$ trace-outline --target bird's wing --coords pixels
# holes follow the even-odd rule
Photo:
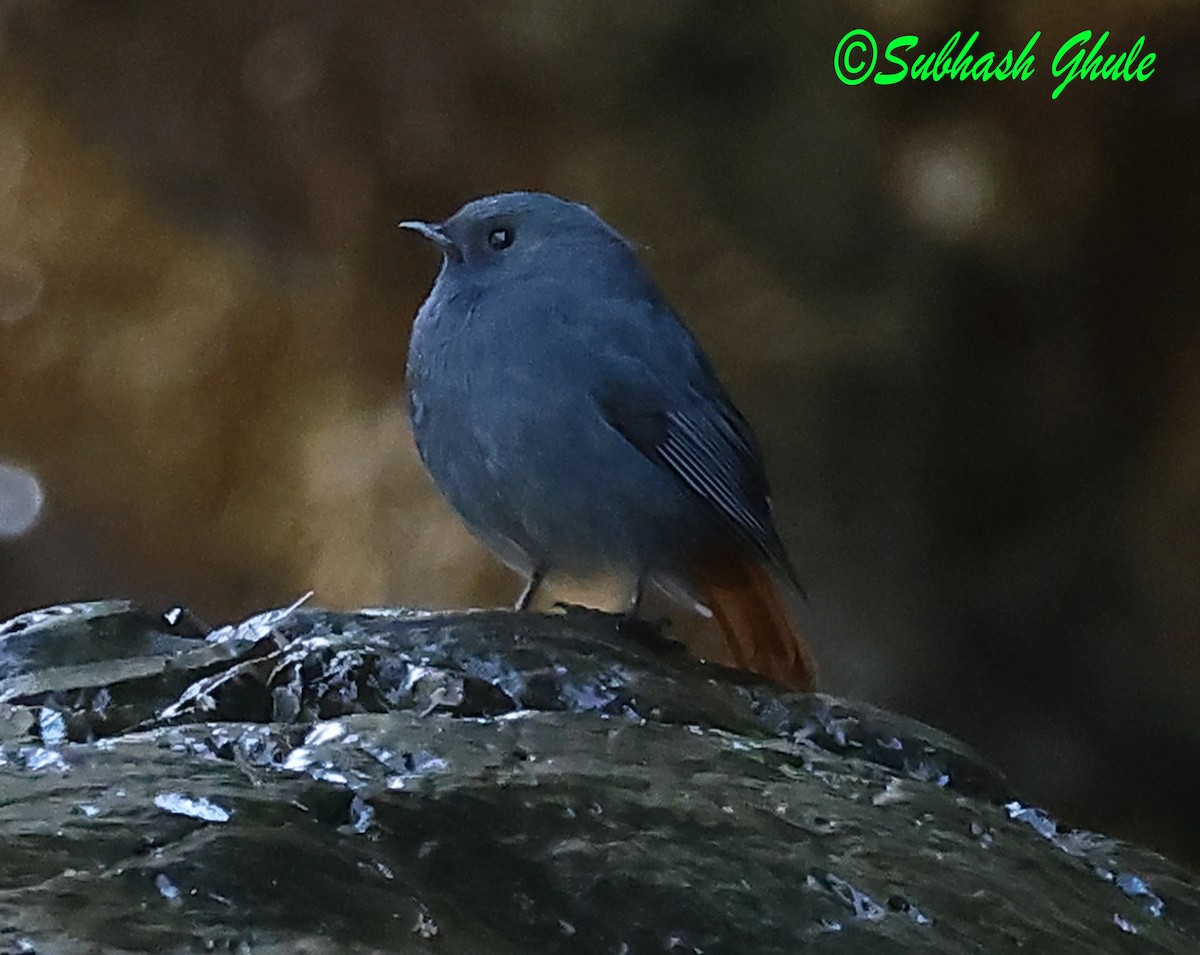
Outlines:
[[[803,595],[803,590],[772,521],[769,488],[756,441],[750,427],[725,394],[697,346],[688,335],[688,359],[659,374],[640,360],[625,356],[605,378],[595,394],[605,420],[645,456],[674,475],[708,506],[741,540],[776,565]]]

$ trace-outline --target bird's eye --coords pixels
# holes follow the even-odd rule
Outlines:
[[[506,227],[498,227],[491,230],[487,239],[489,247],[494,251],[500,251],[508,248],[512,243],[514,238],[513,229]]]

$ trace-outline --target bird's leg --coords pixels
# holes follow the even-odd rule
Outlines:
[[[535,567],[531,573],[524,587],[515,604],[515,609],[520,612],[528,609],[544,577],[544,571]]]
[[[619,631],[635,640],[652,643],[663,640],[669,621],[664,618],[645,620],[640,617],[641,602],[645,592],[646,579],[639,575],[636,579],[625,610],[620,615],[617,626]]]
[[[643,595],[644,587],[642,576],[638,576],[635,581],[633,590],[630,596],[628,605],[625,611],[624,616],[628,618],[635,618],[638,614]]]

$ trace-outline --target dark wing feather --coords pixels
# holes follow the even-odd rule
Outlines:
[[[597,395],[607,422],[643,454],[675,475],[716,513],[734,534],[781,569],[802,595],[803,591],[772,521],[769,489],[757,445],[748,424],[720,389],[706,364],[697,364],[699,390],[691,386],[685,394],[674,395],[657,388],[629,388],[632,378],[624,376],[621,388],[612,387]]]

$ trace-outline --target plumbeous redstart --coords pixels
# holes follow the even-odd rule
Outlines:
[[[620,574],[629,582],[629,609],[634,612],[646,582],[698,613],[715,616],[736,664],[801,689],[813,687],[813,667],[775,578],[802,590],[772,519],[768,487],[755,436],[721,386],[704,354],[640,263],[630,242],[586,206],[541,193],[518,192],[478,198],[441,223],[401,222],[437,245],[444,259],[432,289],[415,318],[407,364],[411,419],[420,456],[437,485],[477,538],[528,581],[516,607],[524,609],[548,574],[584,580],[593,575]]]

